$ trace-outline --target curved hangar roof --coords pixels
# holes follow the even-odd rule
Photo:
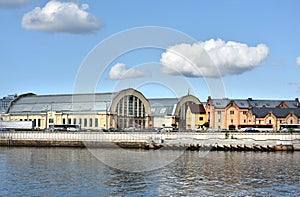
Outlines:
[[[21,95],[14,100],[8,108],[6,112],[11,114],[26,113],[45,113],[46,111],[67,112],[92,112],[105,111],[109,109],[110,103],[113,93],[106,93],[84,94],[79,94],[71,95],[73,94],[50,95],[37,95],[29,93],[30,94],[25,94]]]
[[[125,93],[128,91],[135,91],[135,93],[139,93],[142,95],[139,91],[129,88],[116,93],[106,93],[84,94],[75,94],[37,95],[31,93],[20,95],[16,99],[12,101],[6,112],[6,113],[11,114],[35,114],[44,113],[47,111],[54,111],[64,113],[95,113],[103,111],[109,111],[112,105],[112,101],[119,95],[123,92]],[[196,103],[200,103],[200,101],[195,97],[191,95],[187,95],[180,98],[160,98],[148,99],[144,98],[145,102],[149,102],[151,110],[151,115],[156,116],[164,116],[175,115],[178,110],[183,103],[187,101],[192,101]]]

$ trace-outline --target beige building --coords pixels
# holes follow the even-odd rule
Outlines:
[[[277,131],[281,129],[281,124],[287,123],[290,124],[300,124],[300,114],[299,101],[297,98],[294,100],[253,100],[252,98],[244,99],[213,99],[209,96],[206,105],[206,110],[207,120],[210,124],[210,128],[217,130],[242,130],[246,128],[259,128],[262,130],[268,130]]]
[[[191,95],[187,95],[180,98],[152,99],[145,98],[143,94],[135,89],[130,88],[114,93],[77,94],[41,95],[36,95],[31,93],[21,95],[11,102],[3,117],[4,120],[33,121],[34,129],[43,129],[51,127],[53,125],[80,125],[81,129],[98,130],[112,128],[127,128],[131,127],[140,128],[145,128],[171,126],[175,128],[186,129],[186,113],[188,104],[200,104],[201,102],[195,97]]]
[[[151,122],[153,127],[171,127],[176,128],[180,130],[186,130],[187,128],[187,117],[188,106],[192,104],[201,104],[200,100],[196,97],[188,94],[189,95],[184,96],[180,98],[161,98],[149,99],[150,105],[151,106],[152,118],[153,121]]]
[[[241,99],[212,99],[210,96],[205,104],[206,108],[200,107],[202,104],[198,98],[192,95],[186,95],[180,98],[154,98],[148,99],[140,92],[134,89],[130,88],[114,93],[76,94],[42,95],[37,95],[30,93],[21,95],[15,98],[9,105],[2,117],[3,120],[33,121],[35,129],[43,129],[51,127],[53,125],[80,125],[81,129],[96,130],[114,128],[122,129],[131,127],[138,128],[169,127],[176,128],[180,130],[195,129],[209,121],[210,128],[214,130],[242,130],[249,127],[258,128],[276,131],[281,129],[282,124],[300,124],[300,107],[298,99],[292,100],[267,100]]]
[[[11,104],[3,117],[4,120],[33,121],[35,129],[43,129],[48,128],[52,125],[79,124],[81,128],[94,130],[99,129],[107,129],[111,127],[126,127],[137,126],[141,128],[148,127],[150,116],[151,115],[149,101],[139,92],[132,89],[128,89],[115,93],[76,94],[46,95],[24,94],[16,98]]]

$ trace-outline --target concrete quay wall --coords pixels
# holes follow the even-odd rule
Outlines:
[[[113,132],[109,133],[99,132],[17,132],[0,132],[0,145],[5,146],[64,146],[83,147],[87,145],[90,146],[111,147],[117,144],[122,147],[141,148],[145,147],[148,144],[161,144],[169,146],[180,146],[199,145],[211,146],[215,145],[224,146],[240,145],[241,146],[252,145],[268,146],[272,147],[278,145],[288,145],[293,144],[293,150],[300,150],[300,133],[289,134],[287,133],[228,133],[228,136],[224,133],[205,133],[187,132],[165,133],[143,132]]]

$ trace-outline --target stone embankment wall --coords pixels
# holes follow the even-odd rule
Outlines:
[[[228,147],[235,149],[235,147],[251,147],[262,146],[260,147],[288,146],[292,145],[294,150],[300,150],[300,133],[289,134],[285,133],[205,133],[186,132],[166,133],[142,132],[113,132],[109,133],[99,132],[20,132],[16,131],[14,132],[0,132],[0,145],[5,146],[50,146],[83,147],[87,146],[104,147],[113,147],[117,144],[118,146],[132,148],[151,148],[151,145],[156,145],[153,147],[213,147],[222,149]]]

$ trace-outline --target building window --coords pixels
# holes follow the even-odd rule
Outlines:
[[[68,118],[68,124],[73,124],[71,122],[71,118]]]
[[[234,111],[232,110],[231,109],[230,114],[234,114]]]
[[[129,96],[128,103],[128,115],[133,115],[133,108],[134,96],[130,95],[132,96]]]
[[[79,118],[79,123],[80,127],[82,123],[82,119],[80,118]]]
[[[290,120],[290,124],[293,124],[293,120]]]
[[[247,113],[247,111],[243,111],[243,115],[246,115]]]
[[[218,119],[219,124],[221,121],[221,119]]]
[[[84,127],[87,127],[87,118],[84,118]]]
[[[221,112],[222,111],[217,111],[217,115],[218,113],[220,116]]]
[[[118,124],[123,125],[123,119],[120,119],[120,123]]]
[[[61,123],[66,124],[66,122],[65,118],[63,118],[63,122]]]
[[[272,120],[269,120],[269,124],[272,124]]]
[[[89,120],[89,127],[92,127],[92,122],[93,122],[91,117]]]
[[[116,111],[115,111],[118,115],[119,116],[117,119],[117,124],[119,128],[125,128],[128,126],[134,126],[140,122],[143,123],[139,126],[144,127],[145,127],[145,125],[143,119],[145,119],[145,107],[142,102],[138,97],[131,95],[127,96],[124,96],[117,104]],[[162,114],[163,114],[168,110],[165,108],[160,108],[158,112]],[[131,121],[132,118],[136,118],[132,120]]]
[[[95,127],[98,127],[98,118],[95,118]]]
[[[166,110],[166,108],[162,108],[161,107],[160,114],[164,114]]]
[[[246,119],[244,119],[244,123],[246,123]]]
[[[203,117],[199,117],[199,120],[202,121],[203,121]]]
[[[53,118],[49,118],[49,123],[54,123],[54,119]]]
[[[233,119],[231,119],[231,123],[233,123]]]
[[[40,127],[41,127],[41,119],[38,119],[38,123],[37,126]]]
[[[127,100],[128,96],[125,96],[123,100],[124,102],[124,110],[122,111],[124,111],[123,115],[125,116],[128,115],[127,112],[127,103],[128,105]]]
[[[76,124],[76,118],[73,119],[73,124]]]

